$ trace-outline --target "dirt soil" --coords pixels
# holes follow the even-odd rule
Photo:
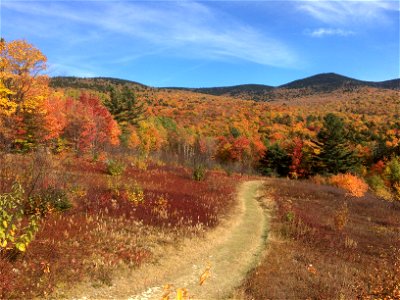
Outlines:
[[[206,233],[204,237],[188,240],[174,247],[167,247],[164,252],[163,258],[156,263],[144,265],[135,271],[122,271],[113,281],[112,286],[92,287],[89,282],[83,284],[63,295],[64,297],[78,299],[126,299],[135,300],[160,299],[167,294],[170,299],[175,299],[178,289],[185,289],[191,299],[224,299],[232,297],[235,288],[241,284],[248,271],[255,266],[265,246],[266,236],[268,229],[268,216],[260,205],[260,197],[263,197],[262,191],[263,181],[248,181],[241,184],[238,189],[238,204],[229,217],[222,221],[221,225],[212,231]],[[198,284],[202,275],[207,277],[202,285]]]

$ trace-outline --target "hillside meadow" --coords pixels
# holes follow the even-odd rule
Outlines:
[[[268,179],[264,187],[264,192],[268,197],[263,206],[274,212],[267,244],[263,259],[248,275],[243,284],[236,292],[236,297],[246,299],[400,299],[400,259],[399,255],[400,243],[400,209],[370,193],[355,195],[347,190],[321,184],[283,179]]]

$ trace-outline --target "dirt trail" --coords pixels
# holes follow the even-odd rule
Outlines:
[[[85,289],[85,294],[77,298],[84,299],[105,298],[139,300],[152,299],[161,299],[164,291],[162,287],[166,284],[172,284],[176,288],[186,288],[191,299],[225,299],[230,297],[233,290],[240,284],[246,273],[257,261],[258,256],[263,248],[267,229],[267,223],[265,215],[257,199],[261,196],[262,181],[249,181],[241,184],[238,190],[238,196],[239,204],[231,216],[224,221],[218,228],[206,234],[205,238],[187,240],[179,250],[173,249],[174,253],[169,253],[170,250],[166,250],[168,255],[158,265],[147,265],[131,273],[116,279],[111,287],[96,289]],[[210,275],[201,287],[199,284],[199,279],[209,263],[210,267]],[[175,293],[170,293],[171,299],[175,299]]]

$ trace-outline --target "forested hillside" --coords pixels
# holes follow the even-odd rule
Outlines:
[[[207,164],[219,164],[240,170],[254,170],[266,175],[273,174],[298,178],[313,176],[317,174],[335,174],[339,172],[354,172],[374,182],[380,182],[379,190],[395,192],[395,188],[385,178],[384,171],[389,163],[396,163],[395,156],[399,154],[400,123],[399,119],[400,109],[399,91],[366,87],[347,90],[340,89],[326,93],[301,93],[297,88],[305,84],[337,86],[337,81],[343,82],[343,77],[330,74],[289,84],[286,88],[275,91],[275,102],[241,101],[230,97],[206,95],[190,91],[171,89],[150,88],[134,82],[105,78],[86,79],[72,78],[54,78],[50,80],[39,73],[45,69],[45,56],[37,49],[22,40],[2,44],[7,58],[2,83],[2,124],[1,139],[3,149],[14,152],[29,152],[43,145],[55,152],[74,151],[78,154],[90,153],[97,156],[115,147],[136,152],[140,157],[147,158],[156,153],[182,160],[199,160]],[[376,173],[377,164],[383,169]],[[17,56],[18,51],[22,51],[24,56]]]
[[[400,79],[396,79],[379,82],[371,82],[358,80],[333,73],[325,73],[312,76],[275,87],[271,86],[256,84],[246,84],[234,86],[202,88],[189,88],[171,87],[162,89],[189,91],[218,96],[228,96],[245,100],[266,101],[279,100],[283,98],[297,98],[305,95],[326,94],[337,91],[346,93],[366,87],[393,90],[400,90]],[[138,87],[146,88],[144,85],[131,81],[112,78],[88,78],[66,77],[51,77],[50,86],[57,88],[86,88],[104,91],[107,85],[121,85],[126,84],[133,88]]]
[[[359,80],[340,75],[333,73],[325,73],[316,75],[284,84],[275,87],[266,85],[249,84],[225,87],[201,88],[186,89],[196,92],[214,95],[222,95],[229,96],[241,99],[249,99],[257,101],[269,101],[282,99],[283,94],[292,98],[307,95],[323,94],[333,92],[339,90],[343,92],[349,92],[364,87],[371,87],[395,90],[400,90],[400,79],[396,79],[379,82],[372,82]]]

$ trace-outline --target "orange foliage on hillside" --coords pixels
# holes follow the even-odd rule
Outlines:
[[[20,80],[15,78],[9,80],[10,72],[3,73],[0,88],[0,142],[4,140],[12,144],[16,142],[29,148],[44,142],[48,145],[62,141],[71,148],[81,151],[88,151],[115,145],[121,140],[123,145],[140,152],[146,156],[153,152],[163,151],[189,158],[194,156],[197,141],[202,141],[208,157],[217,159],[221,162],[243,163],[249,166],[254,166],[263,158],[274,153],[266,148],[278,145],[281,150],[274,159],[282,159],[277,164],[283,163],[288,164],[280,171],[295,178],[316,175],[310,163],[321,151],[315,144],[319,132],[324,125],[324,116],[328,113],[333,113],[342,120],[345,127],[347,147],[354,152],[361,166],[368,168],[380,160],[389,159],[400,145],[400,125],[398,116],[400,111],[400,91],[371,88],[358,88],[350,90],[338,90],[328,93],[311,93],[305,90],[285,89],[277,90],[271,102],[260,102],[239,99],[228,96],[216,96],[198,93],[186,90],[153,88],[135,85],[131,87],[135,99],[146,107],[143,117],[140,121],[129,126],[116,123],[103,104],[110,104],[111,99],[110,84],[104,79],[102,89],[68,88],[48,91],[47,85],[29,72]],[[14,87],[26,77],[44,86],[40,108],[32,116],[20,115],[10,116],[18,109],[13,105],[18,89]],[[37,49],[25,42],[14,42],[6,45],[19,45],[26,58],[41,62],[40,68],[45,68],[45,57]],[[2,43],[3,55],[8,58],[5,70],[12,65],[13,57],[5,54],[13,52]],[[6,84],[10,80],[16,84]],[[116,85],[120,88],[125,85]]]

